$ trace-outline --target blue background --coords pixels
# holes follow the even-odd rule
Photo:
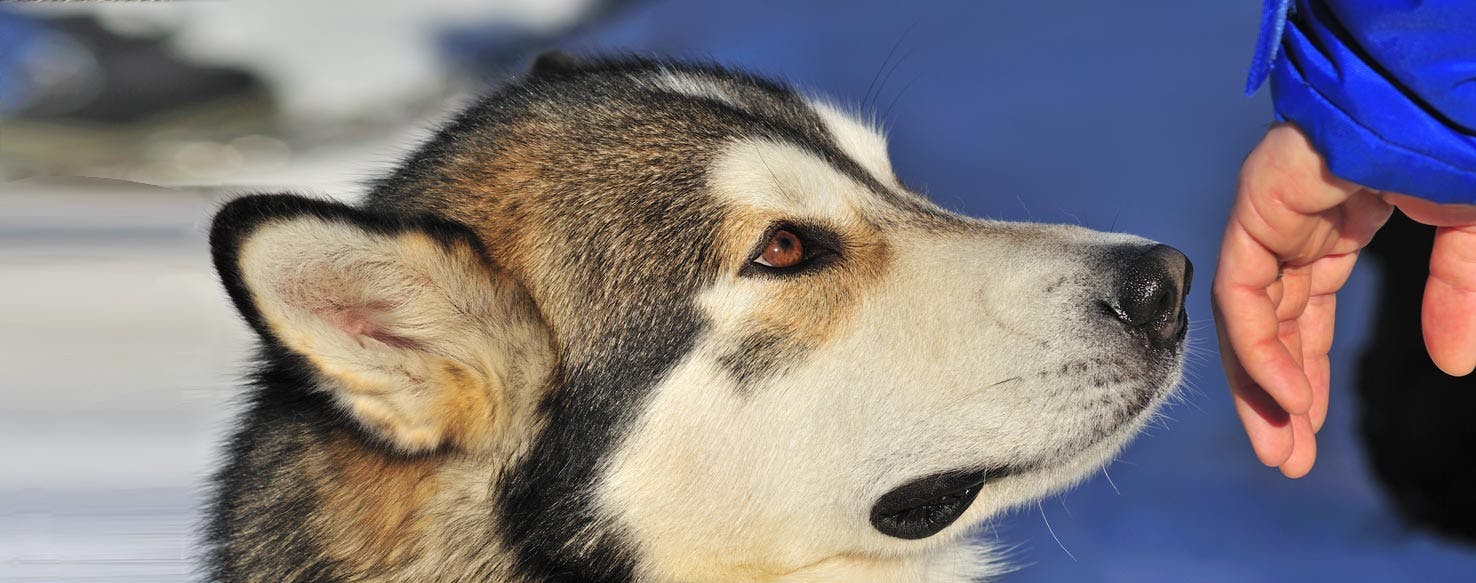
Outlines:
[[[873,3],[756,1],[711,4],[671,1],[640,4],[582,32],[562,46],[576,50],[631,50],[710,59],[781,77],[846,104],[859,105],[879,74],[886,80],[873,108],[888,128],[893,162],[900,177],[955,211],[994,218],[1072,223],[1147,236],[1179,247],[1195,262],[1198,274],[1189,302],[1192,348],[1182,399],[1107,471],[1071,492],[1010,514],[980,535],[998,540],[1019,569],[1007,581],[1476,581],[1476,553],[1401,526],[1371,480],[1356,439],[1350,375],[1371,317],[1373,265],[1361,265],[1340,297],[1330,416],[1319,438],[1319,462],[1309,477],[1294,482],[1257,463],[1234,415],[1218,361],[1207,292],[1240,161],[1269,125],[1272,113],[1264,91],[1250,99],[1241,93],[1257,30],[1259,2],[1086,1]]]

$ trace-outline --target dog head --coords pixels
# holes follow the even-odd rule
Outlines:
[[[715,67],[633,59],[586,62],[554,57],[460,116],[372,192],[362,209],[288,196],[247,197],[230,204],[217,219],[212,242],[218,267],[239,309],[280,356],[300,363],[359,433],[389,456],[444,456],[469,461],[495,495],[479,512],[496,515],[494,532],[475,534],[502,541],[521,573],[687,580],[723,576],[747,578],[921,568],[912,560],[957,542],[990,515],[1068,485],[1103,464],[1134,434],[1179,380],[1190,266],[1178,251],[1139,238],[1072,227],[977,220],[947,212],[901,183],[892,172],[881,134],[838,107],[770,82]]]

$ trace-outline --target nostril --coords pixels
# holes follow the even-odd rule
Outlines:
[[[1170,307],[1170,296],[1176,293],[1162,270],[1143,269],[1126,275],[1118,288],[1118,303],[1129,324],[1135,326],[1150,324],[1165,316]]]
[[[1126,324],[1131,325],[1130,317],[1120,306],[1116,300],[1112,301],[1102,300],[1098,302],[1098,307],[1101,312],[1106,315],[1117,319]]]
[[[1177,250],[1164,245],[1121,247],[1110,254],[1111,269],[1118,275],[1111,297],[1103,303],[1107,312],[1130,328],[1140,330],[1157,340],[1163,340],[1174,334],[1180,319],[1185,286],[1190,268],[1187,259]]]

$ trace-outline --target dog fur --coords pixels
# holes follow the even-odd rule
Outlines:
[[[248,195],[222,208],[210,233],[214,261],[233,302],[263,341],[246,408],[220,473],[208,538],[212,579],[231,581],[972,581],[997,573],[996,559],[970,534],[990,516],[1069,485],[1107,462],[1179,382],[1188,263],[1176,253],[1152,264],[1164,285],[1152,335],[1127,325],[1116,299],[1150,242],[1076,227],[984,221],[948,213],[901,183],[892,172],[881,133],[842,108],[761,78],[715,66],[636,58],[580,59],[555,55],[459,115],[355,207],[289,195]],[[795,268],[770,269],[755,254],[778,231],[800,233],[810,256]]]

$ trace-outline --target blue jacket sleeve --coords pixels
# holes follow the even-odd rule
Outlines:
[[[1422,197],[1436,202],[1476,204],[1476,0],[1294,0],[1266,0],[1261,33],[1246,92],[1251,92],[1269,77],[1277,119],[1297,125],[1323,155],[1335,175],[1372,188]]]

